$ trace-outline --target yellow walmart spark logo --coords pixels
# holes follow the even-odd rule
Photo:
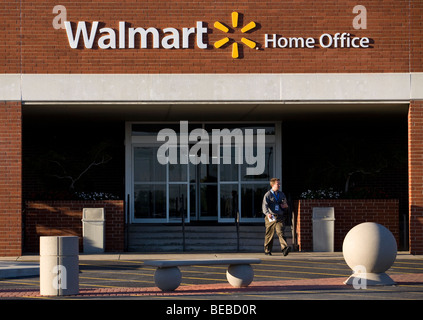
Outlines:
[[[241,29],[241,33],[245,33],[256,28],[257,24],[253,21],[251,21]],[[222,23],[217,20],[214,24],[215,28],[223,32],[227,33],[231,30]],[[247,46],[252,49],[257,48],[257,43],[242,36],[241,41]],[[232,12],[231,17],[232,15],[232,27],[237,29],[239,21],[239,12]],[[228,36],[215,42],[214,45],[215,48],[219,48],[223,46],[231,40]],[[234,42],[232,45],[232,58],[237,59],[239,56],[239,52],[238,43]]]

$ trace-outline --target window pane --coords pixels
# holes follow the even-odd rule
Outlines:
[[[262,211],[262,202],[264,195],[270,188],[269,183],[262,183],[264,184],[248,185],[243,185],[241,189],[241,204],[242,218],[259,218],[264,217]]]
[[[220,162],[220,181],[238,181],[238,171],[239,165],[235,162],[236,157],[235,152],[236,152],[236,148],[234,147],[228,148],[224,150],[226,148],[221,147]],[[223,152],[228,152],[230,149],[230,158],[228,159],[230,163],[229,164],[225,164],[224,165]]]
[[[158,147],[138,147],[134,149],[134,182],[162,182],[166,181],[166,166],[160,164],[157,160],[157,153]]]
[[[267,146],[263,149],[265,150],[263,155],[257,155],[257,149],[255,146],[253,154],[256,160],[254,164],[249,164],[244,161],[241,167],[241,177],[243,181],[268,181],[272,178],[274,174],[273,170],[274,164],[274,146]],[[264,166],[264,170],[262,174],[256,175],[247,175],[247,168],[260,168],[261,165],[263,165],[261,162],[264,162]]]
[[[187,171],[188,165],[186,164],[169,164],[169,181],[172,182],[186,182],[187,180]]]
[[[189,163],[189,181],[193,183],[197,182],[196,181],[198,165],[195,165],[190,162]]]
[[[183,210],[186,220],[187,218],[187,184],[179,184],[177,185],[169,185],[169,219],[178,219],[182,221],[182,217],[181,213]]]
[[[196,196],[196,189],[197,189],[195,184],[190,184],[190,214],[191,220],[195,220],[197,219],[197,215]]]
[[[200,187],[200,201],[201,213],[201,217],[217,217],[217,186],[216,184],[212,185],[207,185],[201,184]]]
[[[152,218],[166,218],[166,184],[161,184],[159,185],[135,185],[134,189],[134,214],[135,218],[139,219]]]
[[[210,160],[210,164],[199,164],[200,166],[200,182],[217,182],[217,164],[211,164],[211,157]]]
[[[221,218],[235,218],[238,211],[238,184],[220,184],[220,201],[221,213],[220,211]]]

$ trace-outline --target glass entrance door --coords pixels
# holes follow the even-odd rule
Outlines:
[[[170,164],[164,165],[160,164],[157,160],[157,151],[159,146],[148,144],[143,145],[134,145],[133,150],[133,195],[134,195],[132,203],[133,211],[133,221],[138,222],[181,222],[183,215],[186,222],[189,222],[189,196],[188,165],[174,165]]]
[[[158,163],[155,156],[158,148],[157,146],[144,145],[146,146],[137,146],[133,148],[133,216],[134,220],[141,220],[149,221],[160,220],[162,221],[167,219],[166,179],[166,168]]]
[[[189,198],[188,168],[187,164],[167,164],[168,174],[168,221],[171,222],[173,221],[178,222],[182,221],[183,217],[189,223],[189,214],[188,216],[189,208],[188,204]]]
[[[199,221],[202,220],[218,220],[218,193],[217,164],[211,164],[211,157],[208,164],[202,164],[195,165],[190,163],[189,167],[190,171],[190,214],[191,220]]]
[[[130,149],[127,149],[127,180],[131,182],[127,187],[130,203],[130,221],[138,223],[179,223],[184,219],[186,223],[193,221],[215,221],[232,223],[238,215],[241,222],[253,222],[262,220],[261,203],[264,193],[269,190],[269,179],[279,174],[275,169],[277,165],[277,145],[274,137],[275,131],[274,126],[268,126],[270,133],[266,138],[266,146],[262,150],[264,162],[264,171],[259,175],[247,175],[247,168],[252,165],[242,162],[236,161],[237,147],[233,144],[225,147],[230,149],[230,158],[226,154],[224,159],[223,144],[218,155],[210,153],[208,163],[193,164],[190,160],[187,164],[160,164],[157,158],[157,153],[161,145],[157,143],[156,136],[150,134],[155,130],[150,131],[144,136],[137,136],[132,131]],[[253,154],[257,154],[259,149],[255,149]]]

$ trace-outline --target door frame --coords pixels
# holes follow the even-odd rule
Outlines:
[[[169,184],[186,184],[183,182],[179,183],[169,182],[169,172],[168,165],[166,165],[166,218],[142,219],[136,219],[134,216],[134,201],[133,197],[134,187],[134,163],[133,159],[134,153],[134,147],[146,145],[160,145],[161,143],[157,141],[157,136],[132,136],[132,124],[144,124],[144,123],[161,125],[179,123],[174,121],[170,122],[155,122],[127,121],[125,124],[125,191],[126,199],[129,199],[129,204],[127,204],[129,211],[127,223],[180,223],[182,220],[170,219],[169,214]],[[272,144],[275,149],[273,168],[274,176],[280,178],[283,182],[282,175],[282,123],[274,121],[256,121],[258,122],[248,121],[243,122],[237,121],[219,121],[208,122],[200,121],[192,121],[193,124],[226,124],[273,124],[275,127],[275,134],[271,141],[266,140],[266,145]],[[218,211],[217,218],[217,222],[222,223],[229,223],[235,220],[232,218],[222,218],[220,210],[220,171],[218,164],[217,197],[217,205]],[[187,176],[187,205],[185,222],[190,223],[190,189],[191,183],[189,179],[189,165],[188,163]],[[241,203],[241,194],[242,182],[238,178],[238,209]],[[262,221],[257,218],[243,218],[240,211],[241,222],[255,222]],[[201,219],[200,217],[199,221],[216,221],[216,219]],[[197,190],[196,195],[201,191]],[[241,170],[239,165],[238,171]]]

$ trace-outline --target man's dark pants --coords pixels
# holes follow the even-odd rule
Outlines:
[[[272,252],[273,244],[274,233],[276,232],[277,236],[278,236],[281,247],[282,252],[284,248],[288,246],[283,236],[284,236],[283,232],[284,228],[283,222],[281,220],[271,221],[266,217],[265,218],[265,225],[266,229],[264,245],[264,249],[265,253],[267,253]]]

